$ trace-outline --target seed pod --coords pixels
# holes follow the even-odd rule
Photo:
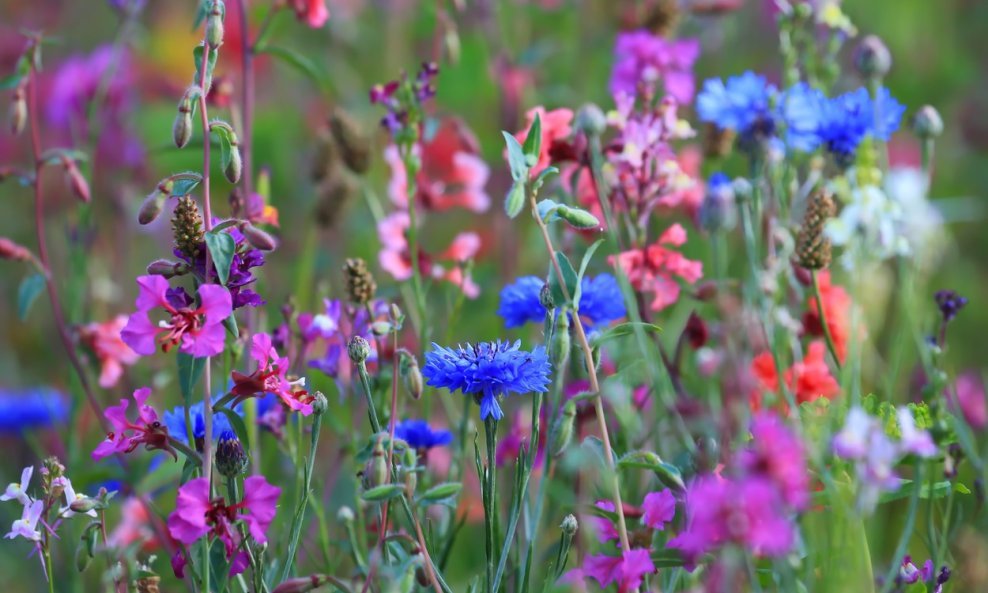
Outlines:
[[[377,286],[373,276],[368,268],[367,264],[362,258],[347,258],[343,268],[347,294],[350,302],[359,305],[365,305],[371,301],[375,295]]]
[[[213,49],[219,48],[223,42],[224,32],[223,17],[224,9],[223,4],[220,0],[216,0],[212,4],[209,14],[207,18],[205,39],[208,46]]]
[[[80,495],[69,505],[69,509],[75,513],[84,514],[96,509],[104,506],[103,502],[98,499],[86,496]]]
[[[555,329],[552,334],[552,341],[550,345],[550,352],[551,358],[557,369],[564,367],[571,351],[571,344],[569,312],[564,310],[557,316]]]
[[[146,270],[149,275],[157,275],[169,279],[173,277],[186,274],[189,270],[187,265],[183,263],[164,259],[153,260],[147,267]]]
[[[277,245],[275,238],[268,233],[247,222],[241,225],[240,229],[248,243],[259,250],[266,251],[271,251],[275,249]]]
[[[24,88],[23,86],[18,86],[14,92],[9,110],[9,123],[11,134],[16,136],[22,133],[26,126],[28,116]]]
[[[797,236],[796,251],[797,262],[803,267],[812,270],[818,270],[828,267],[831,261],[831,242],[824,232],[826,222],[836,214],[836,207],[830,192],[824,188],[819,188],[810,195],[802,225]]]
[[[242,174],[243,167],[242,158],[235,135],[231,140],[231,150],[230,159],[224,171],[225,176],[230,182],[235,184],[238,183]]]
[[[551,455],[555,457],[563,453],[569,445],[573,437],[576,412],[576,403],[569,399],[564,405],[561,415],[558,420],[558,427],[554,436],[551,448]]]
[[[340,150],[343,161],[350,170],[358,174],[364,174],[370,167],[370,141],[368,136],[357,121],[344,110],[337,108],[333,112],[330,118],[330,130]]]
[[[582,229],[588,229],[600,227],[600,221],[591,213],[583,209],[565,206],[561,206],[556,210],[556,214],[575,228]]]

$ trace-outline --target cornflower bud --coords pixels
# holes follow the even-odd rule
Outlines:
[[[563,531],[563,533],[572,537],[577,532],[578,528],[578,522],[576,518],[573,514],[567,514],[564,518],[559,528]]]
[[[550,288],[548,282],[545,282],[542,287],[539,294],[539,300],[541,305],[548,311],[552,311],[555,307],[554,299]]]
[[[377,287],[373,276],[367,266],[366,262],[360,258],[347,258],[343,268],[347,294],[350,301],[355,304],[360,305],[365,305],[371,301],[375,295]]]
[[[329,122],[332,135],[340,149],[342,158],[347,167],[356,174],[364,174],[370,167],[370,141],[368,136],[357,121],[344,110],[338,108],[333,111]]]
[[[891,68],[892,60],[890,52],[885,44],[878,36],[868,35],[860,42],[855,51],[854,62],[859,73],[866,79],[879,79],[885,76]]]
[[[364,337],[355,334],[348,342],[347,347],[348,356],[352,362],[359,365],[365,363],[371,352],[370,345]]]
[[[277,246],[277,242],[274,237],[265,231],[256,227],[248,221],[240,225],[240,229],[245,238],[251,246],[263,251],[273,251]]]
[[[313,400],[311,404],[312,408],[314,414],[319,415],[324,414],[328,409],[328,400],[322,392],[317,391],[312,394]]]
[[[561,415],[557,421],[558,426],[554,436],[551,448],[551,455],[555,457],[563,453],[570,443],[574,432],[574,428],[576,413],[576,406],[574,401],[570,400],[564,404]]]
[[[222,0],[214,0],[211,6],[209,14],[207,18],[205,39],[208,46],[213,49],[217,49],[223,44],[224,30],[223,20],[224,14],[224,6]]]
[[[240,441],[235,435],[229,434],[222,434],[217,443],[215,458],[217,471],[222,475],[229,478],[243,475],[247,470],[249,459]]]
[[[925,105],[919,109],[913,117],[912,122],[912,128],[917,137],[924,140],[935,138],[942,134],[944,127],[943,121],[939,113],[933,106]]]
[[[9,111],[9,122],[11,134],[17,136],[25,130],[28,115],[27,110],[27,104],[25,98],[24,85],[19,85],[14,91]]]
[[[0,237],[0,259],[16,261],[29,261],[32,257],[31,251],[20,245],[5,237]]]
[[[193,123],[192,119],[193,107],[193,97],[194,93],[201,92],[197,87],[190,87],[183,96],[179,103],[177,113],[173,125],[173,141],[178,148],[183,148],[188,144],[191,139],[193,131]]]
[[[588,136],[598,136],[606,130],[607,124],[607,119],[600,107],[591,103],[582,105],[576,115],[574,124],[577,131],[581,131]]]
[[[722,173],[714,173],[708,180],[706,194],[700,208],[699,215],[701,227],[709,232],[714,232],[731,229],[735,225],[736,212],[734,186],[730,179]]]

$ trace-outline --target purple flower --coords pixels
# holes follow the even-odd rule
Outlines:
[[[951,290],[940,290],[933,295],[945,323],[951,321],[968,302],[968,299]]]
[[[347,363],[348,359],[346,344],[351,337],[358,335],[368,340],[372,350],[367,361],[372,362],[378,359],[376,343],[370,327],[379,317],[387,315],[388,305],[383,301],[374,301],[370,306],[371,314],[364,308],[358,308],[347,314],[346,307],[342,301],[334,299],[325,299],[324,304],[325,312],[314,316],[306,314],[300,315],[298,321],[304,352],[310,355],[312,349],[320,345],[324,347],[321,356],[309,360],[308,366],[318,370],[330,377],[336,378]]]
[[[690,103],[696,90],[692,70],[700,50],[699,40],[687,39],[670,41],[644,30],[619,33],[615,45],[615,62],[612,70],[609,88],[613,95],[624,93],[634,97],[638,92],[640,84],[652,91],[661,80],[666,94],[671,95],[681,104]]]
[[[652,529],[663,530],[666,523],[671,522],[675,515],[676,505],[676,499],[669,488],[660,491],[647,493],[642,504],[643,514],[641,522]]]
[[[250,246],[241,232],[233,226],[224,231],[234,238],[236,247],[230,266],[226,286],[229,290],[232,301],[232,309],[236,310],[245,306],[257,307],[265,304],[264,300],[249,287],[256,279],[250,270],[264,265],[265,261],[263,253],[259,250]],[[194,261],[177,248],[173,250],[174,255],[194,267],[200,277],[205,276],[206,245],[203,243]],[[218,283],[218,275],[213,261],[213,267],[210,271],[208,281],[212,283]],[[184,293],[184,289],[176,287],[175,292]]]
[[[785,424],[780,417],[773,413],[760,413],[755,416],[751,425],[752,440],[741,454],[741,464],[750,475],[761,475],[776,484],[784,501],[796,510],[804,510],[809,501],[809,484],[803,443]]]

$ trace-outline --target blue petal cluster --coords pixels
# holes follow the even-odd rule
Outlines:
[[[612,275],[605,273],[593,278],[584,277],[581,283],[581,294],[579,312],[585,326],[593,326],[607,323],[626,316],[626,310],[619,284]],[[529,322],[543,322],[547,310],[542,306],[539,296],[545,281],[534,276],[525,276],[504,287],[500,294],[500,304],[497,312],[504,320],[507,328],[519,327]]]
[[[28,429],[47,427],[64,421],[69,413],[63,394],[53,389],[42,387],[24,389],[0,390],[0,433],[19,433]]]
[[[520,350],[520,340],[513,343],[498,341],[457,347],[456,349],[446,348],[433,344],[434,349],[426,355],[426,362],[421,372],[430,386],[474,396],[480,405],[481,418],[502,419],[503,413],[498,402],[499,397],[511,393],[546,392],[550,383],[551,366],[544,347],[538,346],[531,352]]]
[[[774,132],[775,118],[772,109],[772,103],[777,91],[763,76],[748,71],[738,76],[728,78],[726,83],[719,79],[709,79],[705,81],[696,103],[698,115],[701,121],[715,124],[719,129],[732,130],[739,134],[743,142],[756,136],[770,137]]]
[[[187,434],[184,406],[179,406],[163,413],[162,421],[168,429],[169,434],[175,438],[184,441]],[[205,438],[204,402],[200,401],[189,408],[190,416],[193,428],[193,435],[196,440]],[[213,421],[212,433],[214,442],[220,438],[235,438],[235,433],[226,415],[221,413],[212,415]],[[234,410],[238,415],[243,416],[242,406],[238,405]],[[220,396],[213,398],[213,403],[219,400]]]
[[[842,163],[847,164],[864,138],[870,136],[887,141],[899,126],[905,107],[893,98],[888,90],[882,86],[874,99],[865,87],[828,100],[821,111],[818,131],[820,143]]]
[[[395,436],[409,444],[413,448],[419,450],[427,450],[437,446],[449,445],[453,440],[452,432],[445,430],[433,430],[426,420],[418,419],[407,419],[398,423],[395,427]]]

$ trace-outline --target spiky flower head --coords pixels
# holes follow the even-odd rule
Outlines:
[[[215,458],[217,471],[222,475],[226,477],[233,477],[240,476],[246,473],[249,461],[248,456],[239,440],[233,432],[225,432],[220,436],[216,449]]]
[[[828,267],[832,257],[830,239],[824,234],[824,228],[828,220],[836,214],[836,207],[831,194],[828,190],[821,188],[816,190],[810,195],[802,225],[797,237],[796,254],[798,262],[802,267],[813,270],[818,270]]]
[[[374,297],[376,292],[377,286],[372,274],[368,268],[366,261],[360,258],[348,258],[343,268],[347,294],[350,301],[355,304],[360,305],[364,305],[370,302]]]
[[[197,204],[191,196],[184,196],[179,199],[173,213],[172,222],[173,233],[176,246],[181,253],[194,260],[198,257],[204,241],[203,220]]]
[[[446,348],[433,344],[433,350],[426,354],[426,363],[422,371],[428,385],[473,396],[479,405],[482,420],[491,417],[497,420],[504,416],[498,402],[502,396],[512,393],[546,392],[550,383],[551,366],[544,346],[538,346],[531,352],[521,350],[519,341],[514,342],[496,341]]]

